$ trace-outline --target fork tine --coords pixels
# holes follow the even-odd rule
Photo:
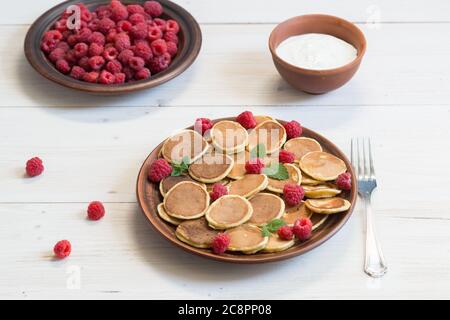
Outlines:
[[[363,159],[361,159],[361,153],[360,138],[357,138],[356,143],[357,141],[357,150],[358,168],[358,179],[363,179],[364,177],[365,171],[364,173]]]
[[[369,159],[368,155],[367,154],[367,143],[366,143],[368,139],[366,138],[362,138],[363,150],[363,155],[364,161],[363,163],[365,175],[364,173],[364,179],[369,180],[370,176]]]
[[[370,138],[368,138],[368,144],[369,154],[370,172],[370,178],[375,178],[375,171],[373,161],[373,157],[372,153],[371,142]]]
[[[355,142],[353,137],[351,140],[351,151],[350,149],[351,157],[351,161],[353,168],[355,172],[355,175],[358,176],[357,166],[355,152]]]

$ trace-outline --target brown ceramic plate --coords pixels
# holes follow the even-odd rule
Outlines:
[[[164,13],[163,18],[169,18],[174,19],[180,24],[179,43],[179,51],[168,69],[148,79],[120,85],[108,85],[92,84],[76,80],[59,72],[46,57],[40,48],[40,42],[44,33],[55,23],[68,6],[76,4],[80,2],[79,0],[70,0],[53,7],[36,20],[29,30],[26,37],[24,47],[25,54],[29,62],[36,71],[46,78],[54,82],[69,88],[91,93],[106,94],[122,94],[150,88],[160,85],[174,78],[182,73],[194,62],[198,55],[202,44],[202,36],[200,28],[196,20],[184,9],[175,3],[165,0],[158,0],[164,8]],[[110,0],[86,0],[82,2],[91,10],[97,6],[110,3]],[[146,0],[121,0],[125,4],[129,4],[144,3]]]
[[[350,217],[354,208],[357,197],[357,191],[356,179],[351,165],[345,154],[341,151],[331,142],[317,133],[304,127],[302,136],[316,139],[322,146],[323,150],[340,158],[346,163],[348,170],[352,176],[352,188],[350,192],[345,192],[340,195],[352,203],[350,209],[343,213],[331,215],[320,228],[313,232],[312,238],[306,242],[302,243],[298,243],[286,251],[275,253],[260,253],[249,255],[234,253],[228,253],[221,255],[214,254],[211,250],[195,248],[179,240],[175,234],[175,227],[165,222],[158,216],[157,207],[163,199],[159,191],[159,185],[148,181],[147,176],[147,172],[150,165],[158,156],[162,143],[155,149],[151,153],[145,161],[139,173],[137,184],[137,197],[140,207],[152,226],[163,236],[173,244],[187,251],[203,257],[225,262],[242,263],[261,263],[277,261],[294,257],[307,252],[317,247],[329,239],[340,230]],[[235,120],[235,118],[226,118],[224,119],[218,119],[212,122],[217,122],[223,120]],[[277,120],[283,124],[287,122],[279,120]]]

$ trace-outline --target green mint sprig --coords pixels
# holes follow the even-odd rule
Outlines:
[[[270,178],[277,180],[286,180],[289,178],[289,174],[286,168],[283,164],[277,163],[273,163],[264,169],[264,174],[265,174]]]
[[[274,219],[267,224],[263,226],[262,225],[262,230],[261,230],[264,237],[268,237],[269,236],[273,233],[277,232],[278,229],[287,224],[286,223],[284,220],[278,219]]]
[[[250,152],[250,158],[253,159],[258,158],[262,159],[262,158],[266,157],[267,153],[266,148],[264,144],[257,144]]]
[[[171,176],[177,177],[182,175],[189,169],[190,159],[190,158],[186,156],[184,157],[183,157],[182,161],[177,162],[173,162],[171,166],[172,166],[172,171]]]

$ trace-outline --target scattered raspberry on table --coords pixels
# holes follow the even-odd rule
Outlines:
[[[60,259],[63,259],[67,257],[71,254],[72,246],[71,248],[71,243],[67,240],[62,240],[58,242],[57,242],[53,250],[56,257]]]
[[[35,177],[41,175],[44,170],[44,168],[42,160],[38,157],[35,157],[27,161],[26,166],[26,172],[29,177]]]
[[[101,202],[97,201],[94,201],[90,203],[87,210],[87,214],[89,219],[95,221],[97,221],[101,219],[105,216],[105,210],[104,206]]]

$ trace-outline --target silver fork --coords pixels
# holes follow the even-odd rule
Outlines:
[[[370,139],[358,138],[351,139],[351,161],[353,165],[358,182],[358,192],[364,203],[366,218],[366,236],[365,259],[365,264],[364,269],[367,274],[372,277],[382,277],[387,271],[387,266],[379,243],[376,237],[371,206],[371,199],[372,191],[377,187]]]

